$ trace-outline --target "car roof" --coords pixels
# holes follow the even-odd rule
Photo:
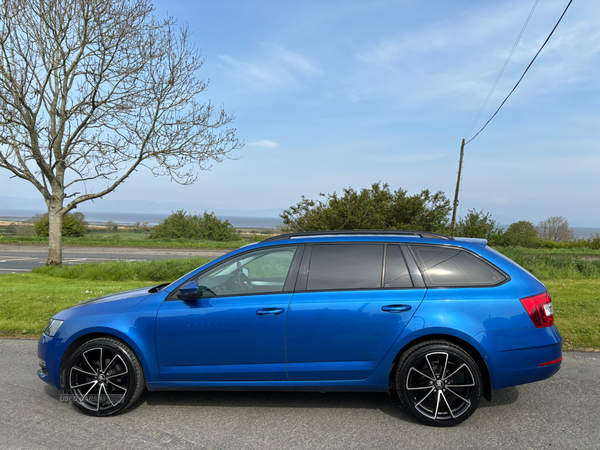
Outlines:
[[[271,237],[258,242],[258,244],[287,244],[301,242],[353,242],[366,241],[403,242],[419,240],[423,243],[434,244],[441,244],[472,248],[473,245],[482,248],[487,246],[487,239],[460,237],[452,237],[432,232],[408,230],[336,230],[334,231],[318,231],[289,233]]]
[[[368,236],[387,237],[416,237],[434,239],[452,240],[453,238],[440,234],[431,232],[407,230],[337,230],[333,231],[318,231],[291,233],[270,237],[260,242],[267,242],[283,240],[293,240],[305,238],[348,237],[364,237]]]

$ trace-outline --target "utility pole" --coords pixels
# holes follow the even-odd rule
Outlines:
[[[453,211],[451,225],[451,236],[454,237],[454,232],[456,220],[456,214],[459,201],[458,199],[459,193],[461,176],[463,160],[465,143],[465,138],[462,141],[461,147],[459,164],[458,173],[453,207]]]

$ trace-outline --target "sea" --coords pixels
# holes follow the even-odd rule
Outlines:
[[[170,213],[138,213],[116,212],[95,212],[80,210],[84,214],[87,222],[93,225],[101,225],[105,224],[109,221],[124,225],[133,225],[138,222],[142,224],[146,223],[151,226],[156,225],[170,215]],[[282,219],[278,217],[259,217],[237,216],[218,216],[223,220],[228,220],[235,228],[245,228],[274,229],[283,225]],[[37,214],[42,214],[46,212],[41,210],[0,209],[0,221],[11,221],[20,222],[27,221]]]

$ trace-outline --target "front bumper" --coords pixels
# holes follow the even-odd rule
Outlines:
[[[43,381],[52,385],[61,391],[62,388],[60,380],[60,369],[63,353],[62,349],[63,339],[53,338],[46,335],[43,333],[38,342],[38,349],[37,353],[40,360],[40,364],[41,368],[37,371],[38,377]]]

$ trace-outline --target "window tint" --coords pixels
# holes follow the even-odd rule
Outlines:
[[[410,275],[407,265],[403,256],[399,245],[387,245],[386,254],[385,276],[384,287],[413,287],[412,281]]]
[[[354,289],[365,289],[381,287],[383,259],[383,245],[313,245],[308,278],[307,290]]]
[[[496,285],[505,280],[505,276],[483,261],[466,251],[452,248],[433,246],[411,246],[420,269],[424,276],[426,285],[430,287],[454,286],[489,286]]]
[[[287,246],[274,249],[268,249],[246,253],[219,265],[200,275],[197,279],[198,286],[204,297],[265,293],[283,291],[284,286],[297,246]]]

